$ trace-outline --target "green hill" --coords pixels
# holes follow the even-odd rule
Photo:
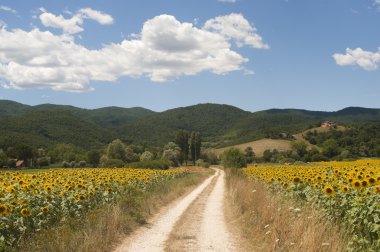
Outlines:
[[[83,148],[98,147],[108,143],[119,136],[111,129],[125,125],[146,116],[155,114],[155,112],[142,108],[126,108],[110,107],[91,110],[78,108],[69,106],[46,104],[35,106],[30,106],[11,101],[6,101],[2,100],[0,103],[0,149],[20,144],[25,144],[36,147],[49,147],[58,143],[70,143]]]
[[[203,137],[206,142],[210,142],[212,146],[218,146],[220,147],[243,143],[264,138],[278,138],[285,133],[289,136],[316,126],[322,121],[327,120],[331,120],[341,123],[354,123],[371,121],[380,122],[380,109],[372,109],[360,108],[362,112],[358,113],[358,108],[354,109],[349,108],[335,112],[327,112],[311,111],[295,109],[273,109],[251,113],[229,105],[205,104],[201,104],[193,106],[173,109],[140,119],[122,128],[119,133],[124,136],[124,140],[136,143],[148,143],[157,145],[161,145],[173,139],[177,130],[182,129],[201,132]]]
[[[322,121],[327,120],[335,121],[341,124],[350,124],[364,122],[380,122],[380,109],[371,109],[355,107],[351,107],[335,112],[324,112],[295,109],[273,109],[251,113],[229,105],[209,104],[200,104],[192,106],[177,108],[158,113],[147,109],[137,107],[133,108],[106,107],[92,110],[60,105],[46,104],[35,106],[24,105],[16,102],[2,100],[0,104],[0,148],[5,148],[18,144],[27,144],[35,147],[44,146],[48,147],[60,143],[71,143],[83,148],[87,148],[104,145],[116,138],[120,138],[128,143],[161,146],[174,139],[177,130],[182,129],[201,132],[205,145],[211,147],[221,147],[244,143],[264,138],[284,138],[284,135],[290,137],[295,134],[316,126]]]
[[[123,136],[123,139],[129,142],[158,145],[161,145],[173,140],[177,130],[182,129],[190,131],[200,131],[205,141],[215,142],[230,129],[236,125],[236,122],[252,114],[251,113],[229,105],[207,104],[200,104],[194,106],[184,107],[168,110],[136,121],[120,129],[119,134]]]

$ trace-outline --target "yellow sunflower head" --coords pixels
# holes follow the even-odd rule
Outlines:
[[[31,210],[28,208],[22,208],[20,212],[23,217],[29,217],[31,214]]]
[[[330,196],[334,195],[335,191],[333,186],[329,185],[328,185],[324,187],[323,191],[325,195]]]

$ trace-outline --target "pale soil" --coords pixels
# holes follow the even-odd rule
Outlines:
[[[225,218],[225,175],[223,170],[215,169],[216,173],[205,181],[188,195],[164,208],[145,226],[139,229],[124,241],[115,251],[147,251],[151,252],[160,251],[240,251],[244,246],[241,245],[237,236],[231,234],[231,228],[228,222],[229,217]]]

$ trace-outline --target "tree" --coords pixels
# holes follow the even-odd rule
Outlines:
[[[50,165],[50,158],[48,157],[41,157],[37,159],[37,164],[39,167],[48,166]]]
[[[29,161],[31,158],[32,160],[35,155],[34,149],[32,147],[25,145],[17,145],[19,146],[12,147],[8,149],[8,156],[21,160],[25,160],[23,161],[27,164],[25,165],[29,165]]]
[[[245,156],[239,149],[235,148],[230,148],[223,152],[221,161],[224,167],[227,168],[239,168],[246,167],[246,161]]]
[[[189,134],[187,131],[183,130],[179,130],[176,135],[176,139],[175,142],[180,148],[181,149],[180,154],[180,163],[187,162],[189,153]]]
[[[250,147],[248,147],[244,150],[247,163],[252,163],[254,161],[255,157],[255,153],[253,151],[252,147],[248,146]]]
[[[326,157],[331,158],[339,154],[340,153],[338,144],[336,140],[332,139],[327,139],[323,144],[323,150],[322,152]]]
[[[179,146],[173,142],[169,142],[168,144],[164,146],[164,150],[162,156],[162,158],[167,160],[173,162],[174,165],[177,166],[179,162],[181,152],[179,151],[181,150]]]
[[[96,167],[99,165],[100,159],[101,156],[99,151],[95,150],[91,150],[87,152],[87,161],[91,166]]]
[[[154,155],[150,152],[149,151],[145,151],[145,152],[141,154],[140,159],[140,161],[152,161],[154,159]]]
[[[307,146],[305,142],[301,140],[297,141],[295,141],[291,142],[291,149],[295,151],[301,158],[307,154]]]
[[[140,160],[139,155],[134,152],[133,149],[128,146],[128,147],[125,148],[125,160],[127,163],[138,162]]]
[[[52,159],[52,162],[61,161],[66,161],[70,162],[75,160],[77,151],[75,146],[71,144],[57,144],[52,152],[49,153],[49,155]]]
[[[380,157],[380,145],[375,148],[375,152],[377,157]]]
[[[201,147],[201,136],[199,132],[192,132],[190,138],[189,149],[190,147],[190,153],[191,159],[194,165],[195,165],[195,161],[200,157]]]
[[[272,150],[266,149],[263,153],[263,160],[266,162],[270,162],[273,155],[271,151]]]
[[[109,144],[107,150],[107,155],[108,159],[118,159],[123,161],[123,163],[126,159],[126,155],[125,146],[120,139],[116,139]]]
[[[4,167],[2,166],[7,166],[8,162],[8,158],[5,152],[1,149],[0,150],[0,168]]]

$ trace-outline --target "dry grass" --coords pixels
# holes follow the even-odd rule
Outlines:
[[[293,202],[282,200],[279,196],[269,192],[266,186],[260,182],[251,182],[241,175],[229,173],[227,177],[228,197],[238,222],[241,227],[241,236],[251,244],[254,251],[344,251],[347,244],[347,239],[343,233],[338,228],[322,217],[320,213],[310,207],[304,206],[298,206]]]
[[[204,172],[194,173],[185,177],[170,181],[159,185],[149,192],[131,191],[129,196],[122,199],[114,205],[110,205],[93,211],[88,214],[86,219],[82,220],[70,219],[63,225],[53,229],[43,231],[22,241],[20,246],[15,250],[20,251],[28,251],[85,252],[110,251],[114,247],[127,235],[139,226],[145,223],[147,219],[161,208],[175,199],[189,192],[210,175],[210,171]]]
[[[279,151],[286,151],[291,150],[291,140],[277,139],[262,139],[258,140],[241,144],[212,150],[216,155],[220,155],[226,150],[233,147],[244,151],[247,147],[251,147],[255,153],[257,157],[262,157],[264,151],[268,149],[271,150],[276,149]],[[313,131],[315,130],[319,133],[328,132],[331,128],[320,127],[316,127],[294,135],[296,141],[297,140],[304,141],[310,149],[312,147],[320,148],[317,146],[311,144],[302,137],[309,131]],[[337,131],[344,131],[348,129],[343,126],[337,126]]]
[[[252,147],[253,151],[255,152],[256,156],[260,157],[263,156],[263,152],[268,149],[273,150],[273,149],[277,149],[279,151],[286,151],[291,149],[291,141],[289,140],[273,139],[263,139],[259,140],[241,144],[227,147],[213,150],[215,154],[219,155],[223,153],[226,150],[232,147],[237,148],[243,151],[248,147]]]

